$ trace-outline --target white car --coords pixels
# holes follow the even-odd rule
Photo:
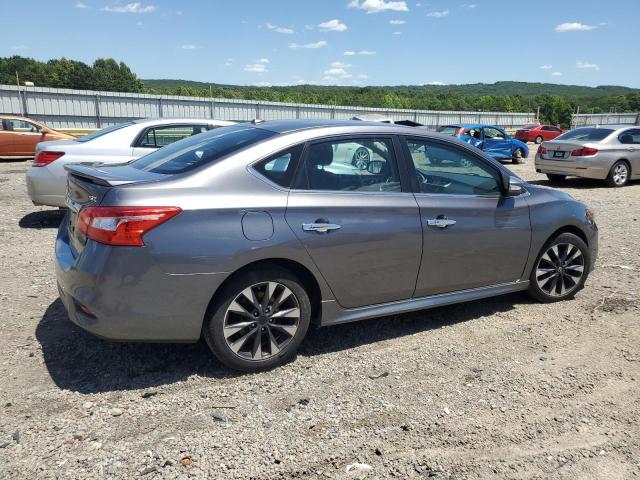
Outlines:
[[[140,119],[108,127],[77,139],[43,142],[37,144],[33,164],[26,173],[27,189],[29,197],[35,205],[44,205],[64,207],[67,187],[67,173],[63,166],[70,163],[89,162],[116,163],[127,162],[145,155],[183,138],[201,133],[218,127],[230,125],[235,122],[228,121],[201,119]]]

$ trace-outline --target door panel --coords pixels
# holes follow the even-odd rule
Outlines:
[[[0,132],[0,156],[7,156],[14,155],[14,132],[8,131],[2,129]]]
[[[489,155],[496,158],[511,158],[512,154],[511,147],[511,142],[509,138],[507,138],[506,133],[498,129],[490,127],[485,127],[483,130],[484,134],[483,151]]]
[[[4,120],[13,132],[11,136],[12,140],[11,155],[24,156],[34,156],[36,144],[43,140],[44,136],[36,125],[26,121],[13,119]]]
[[[418,272],[422,247],[422,231],[417,203],[412,193],[402,192],[399,171],[392,139],[388,138],[350,136],[310,143],[306,148],[293,190],[289,193],[286,220],[295,234],[300,240],[324,277],[341,307],[350,308],[412,298]],[[367,149],[371,158],[366,168],[354,167],[350,156],[343,153],[348,149]]]
[[[530,227],[529,210],[525,195],[517,197],[505,197],[501,195],[499,171],[484,160],[450,144],[419,139],[408,138],[405,151],[419,181],[417,197],[423,230],[423,255],[415,293],[415,297],[420,297],[492,285],[514,281],[521,277],[527,260],[530,243]]]
[[[492,198],[427,195],[417,195],[424,231],[423,259],[417,283],[415,296],[419,297],[493,285],[517,280],[522,276],[530,246],[530,230],[529,209],[524,197]],[[442,228],[428,225],[428,220],[444,217],[457,223]]]
[[[391,194],[371,194],[324,192],[310,192],[292,191],[289,195],[286,218],[290,227],[303,244],[330,287],[340,305],[346,308],[350,308],[412,298],[419,267],[422,247],[422,232],[417,204],[412,194],[407,193]],[[340,228],[322,233],[303,229],[303,224],[324,223],[340,226]]]

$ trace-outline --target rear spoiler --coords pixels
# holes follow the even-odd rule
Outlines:
[[[110,164],[105,168],[100,168],[106,165],[102,162],[96,162],[92,163],[88,163],[68,164],[64,165],[65,170],[72,175],[99,185],[108,186],[115,186],[135,183],[144,180],[149,181],[149,174],[134,168],[128,167],[126,163],[116,164]]]

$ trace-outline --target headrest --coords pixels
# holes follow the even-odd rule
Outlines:
[[[311,145],[309,156],[309,161],[310,165],[316,166],[326,166],[331,164],[333,160],[333,149],[331,144],[326,143]]]

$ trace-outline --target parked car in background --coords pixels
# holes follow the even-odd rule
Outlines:
[[[215,355],[230,368],[249,371],[275,367],[293,356],[311,324],[330,325],[401,313],[525,290],[540,302],[554,302],[573,297],[582,287],[597,258],[598,238],[592,211],[562,191],[526,184],[498,162],[462,141],[418,129],[378,123],[294,120],[233,125],[188,138],[124,165],[69,165],[69,209],[59,229],[56,244],[56,270],[60,296],[73,323],[101,337],[119,340],[196,342],[202,334]],[[375,153],[366,171],[344,163],[341,144],[361,144]]]
[[[521,129],[518,129],[515,134],[515,138],[523,142],[534,142],[538,144],[555,138],[565,132],[560,127],[549,125],[529,125]]]
[[[630,180],[640,179],[640,126],[619,126],[603,125],[592,127],[583,127],[572,130],[549,142],[543,142],[539,147],[535,157],[535,167],[537,172],[545,173],[550,181],[557,182],[565,180],[567,176],[572,176],[604,180],[609,187],[620,187],[626,185]]]
[[[514,163],[522,163],[523,159],[528,157],[529,151],[527,145],[519,140],[513,138],[502,129],[495,126],[479,124],[461,124],[459,125],[447,125],[438,127],[436,131],[445,134],[454,136],[478,148],[493,158],[500,160],[510,160]]]
[[[162,118],[134,120],[108,127],[77,139],[53,142],[43,142],[37,145],[35,158],[32,166],[28,170],[26,176],[28,194],[34,204],[65,207],[66,183],[67,174],[64,168],[65,164],[80,162],[121,163],[138,158],[181,139],[234,123],[229,121],[198,119],[168,119]]]
[[[36,146],[39,142],[60,140],[67,139],[74,139],[74,136],[54,130],[41,123],[28,118],[17,116],[0,115],[0,157],[25,158],[29,158],[35,155]]]

